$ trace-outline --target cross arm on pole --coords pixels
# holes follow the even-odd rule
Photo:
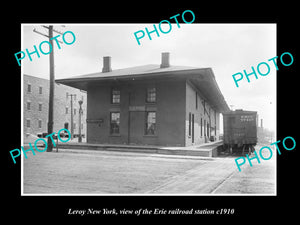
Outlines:
[[[52,29],[53,31],[59,34],[63,35],[64,33],[61,32],[54,29]],[[49,27],[44,25],[41,26],[47,29],[49,29]]]
[[[33,31],[34,32],[44,36],[50,39],[50,37],[49,36],[38,31],[34,28]],[[58,40],[58,42],[63,44],[63,42],[59,40],[56,39],[57,42]]]
[[[34,28],[33,31],[34,32],[44,36],[48,38],[49,38],[49,36],[38,31]]]

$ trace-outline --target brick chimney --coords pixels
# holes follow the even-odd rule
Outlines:
[[[113,71],[112,70],[111,67],[111,57],[109,56],[104,56],[103,59],[103,64],[102,73],[109,72]]]
[[[168,52],[163,52],[162,55],[161,59],[161,63],[160,68],[165,68],[170,66],[170,62],[169,61],[170,57],[170,53]]]

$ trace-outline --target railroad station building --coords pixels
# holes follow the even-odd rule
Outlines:
[[[117,144],[155,145],[164,146],[188,146],[219,140],[220,128],[220,114],[230,110],[216,82],[212,69],[170,65],[170,53],[162,53],[161,64],[152,64],[116,70],[111,70],[111,56],[103,57],[103,67],[101,72],[89,74],[63,79],[56,80],[55,82],[87,91],[87,143]]]

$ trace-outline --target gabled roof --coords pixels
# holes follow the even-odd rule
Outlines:
[[[221,112],[229,111],[229,108],[215,80],[215,78],[211,68],[201,68],[185,66],[170,66],[165,68],[161,68],[160,65],[152,64],[127,68],[121,69],[117,69],[110,72],[101,72],[88,74],[79,76],[75,76],[70,78],[56,80],[56,82],[77,88],[82,89],[87,91],[89,84],[96,82],[101,82],[113,80],[124,80],[141,79],[168,78],[172,79],[177,78],[182,78],[187,79],[195,85],[214,108]]]

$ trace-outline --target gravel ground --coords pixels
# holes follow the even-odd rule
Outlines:
[[[219,195],[226,194],[275,194],[275,181],[276,176],[275,165],[275,157],[267,161],[261,160],[260,164],[252,159],[253,167],[250,167],[248,163],[244,164],[241,172],[239,172],[234,161],[238,156],[231,156],[216,158],[211,158],[161,155],[145,153],[129,153],[101,151],[75,150],[65,150],[57,152],[46,152],[38,153],[34,156],[29,154],[27,159],[23,158],[23,193],[26,194],[215,194]]]
[[[272,158],[268,160],[264,160],[259,157],[261,163],[258,163],[256,159],[251,160],[252,164],[253,164],[251,168],[247,160],[244,165],[241,166],[241,172],[236,172],[219,186],[213,193],[217,194],[221,193],[226,194],[240,193],[241,194],[251,194],[276,195],[276,162],[277,152],[273,150],[273,154]],[[264,158],[269,158],[269,152],[264,150],[263,149],[262,154]],[[259,149],[263,146],[256,146],[255,149],[259,156]],[[250,159],[253,155],[249,157]]]
[[[69,194],[76,193],[92,194],[119,193],[123,194],[130,193],[143,193],[161,184],[170,177],[181,174],[194,167],[203,163],[201,160],[192,160],[161,157],[153,157],[149,154],[142,154],[106,152],[83,153],[43,152],[24,159],[24,194],[33,193]]]

